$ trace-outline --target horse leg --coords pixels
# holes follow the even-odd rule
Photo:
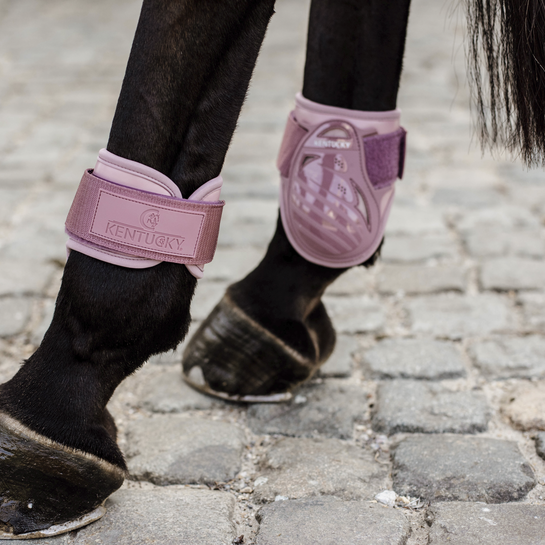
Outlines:
[[[143,269],[123,268],[72,250],[68,259],[52,323],[36,353],[29,358],[11,380],[0,387],[0,501],[0,537],[12,536],[41,537],[40,531],[50,527],[49,535],[70,530],[99,517],[102,501],[122,484],[127,467],[116,443],[116,425],[105,407],[118,384],[154,354],[173,348],[185,337],[190,319],[189,308],[196,281],[185,266],[165,262]],[[143,6],[108,143],[108,152],[150,167],[167,177],[187,196],[209,179],[218,176],[240,111],[266,27],[273,12],[274,0],[237,0],[227,3],[204,3],[197,0],[144,0]]]
[[[183,357],[184,380],[197,389],[226,399],[242,401],[283,401],[291,398],[291,388],[310,377],[332,352],[335,342],[335,333],[321,299],[326,287],[347,269],[349,265],[337,264],[324,266],[325,260],[307,258],[306,252],[295,249],[293,237],[288,238],[284,222],[279,219],[275,233],[262,262],[244,279],[230,286],[222,300],[203,323],[188,344]],[[395,111],[404,47],[410,0],[396,0],[392,2],[377,0],[338,2],[334,0],[312,0],[303,93],[294,114],[300,126],[304,116],[313,117],[313,109],[330,112],[329,119],[357,117],[393,120],[393,129],[398,115]],[[370,254],[352,260],[352,264],[373,265],[380,249],[380,237]],[[294,146],[288,135],[286,149],[282,149],[278,167],[283,170],[282,155],[293,156]],[[388,126],[389,122],[370,126],[379,132]],[[324,156],[319,151],[314,150],[315,157]],[[298,126],[294,133],[306,131]]]

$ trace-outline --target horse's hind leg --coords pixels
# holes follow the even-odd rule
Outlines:
[[[154,354],[175,347],[186,334],[190,319],[189,306],[196,282],[185,266],[166,262],[144,269],[122,268],[72,250],[66,266],[53,320],[39,349],[0,390],[0,540],[16,536],[36,537],[68,531],[99,516],[102,501],[122,484],[126,468],[123,456],[116,443],[116,425],[105,407],[118,384]],[[145,0],[107,148],[113,154],[151,167],[170,178],[186,197],[220,172],[273,6],[274,0],[242,0],[206,3],[199,0]]]
[[[324,267],[325,259],[306,259],[309,253],[296,250],[287,235],[284,222],[279,219],[276,231],[263,260],[246,278],[229,287],[223,299],[204,322],[189,343],[183,357],[184,378],[188,383],[202,391],[228,399],[243,401],[282,401],[290,398],[292,388],[312,375],[331,353],[335,343],[335,333],[321,300],[326,287],[348,268],[341,263]],[[381,112],[383,118],[395,108],[401,69],[410,1],[354,0],[345,3],[334,0],[312,0],[303,95],[315,104],[335,107],[329,118],[338,119],[338,115],[350,116],[354,111]],[[371,266],[380,250],[381,238],[377,238],[372,252],[351,262]],[[315,148],[308,156],[309,161],[317,160],[322,166],[326,154]],[[286,156],[292,155],[297,144],[297,131],[304,133],[305,129],[295,128],[295,145],[288,140]],[[305,195],[300,191],[292,198],[305,200]],[[315,213],[324,218],[323,209]]]

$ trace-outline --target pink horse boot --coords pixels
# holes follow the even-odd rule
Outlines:
[[[362,112],[316,104],[299,94],[296,98],[296,108],[289,116],[277,163],[281,177],[280,211],[282,224],[274,238],[283,230],[293,249],[308,262],[325,268],[341,270],[371,261],[380,246],[393,199],[395,181],[403,175],[406,132],[399,125],[400,111],[380,112]],[[243,290],[240,282],[230,287],[222,300],[203,323],[189,343],[183,357],[183,377],[190,385],[201,391],[227,400],[249,402],[274,402],[290,400],[294,387],[310,378],[331,354],[335,343],[335,333],[319,296],[306,307],[305,313],[294,319],[292,329],[301,328],[301,336],[307,336],[311,345],[310,356],[274,334],[254,316],[249,316],[237,302]]]

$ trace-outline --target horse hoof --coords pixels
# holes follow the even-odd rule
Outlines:
[[[228,291],[200,327],[188,344],[183,355],[183,378],[192,387],[204,393],[229,401],[254,403],[259,401],[272,403],[289,401],[292,397],[292,390],[311,377],[330,355],[334,344],[334,332],[331,327],[332,343],[314,359],[302,355],[247,315],[233,300]]]
[[[44,530],[38,530],[16,535],[12,533],[4,532],[0,532],[0,540],[15,540],[32,539],[52,537],[55,536],[72,531],[87,525],[101,518],[106,512],[106,507],[100,506],[91,512],[75,520],[61,524],[54,525]]]
[[[88,524],[102,517],[106,511],[102,504],[108,496],[122,485],[126,473],[120,468],[92,455],[66,447],[30,430],[11,417],[0,413],[0,540],[49,537],[71,531]]]

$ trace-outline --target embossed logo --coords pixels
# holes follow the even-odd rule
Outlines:
[[[142,213],[140,217],[140,222],[143,227],[152,231],[156,228],[159,223],[160,217],[159,211],[155,209],[149,209]]]
[[[350,140],[336,139],[334,140],[322,138],[315,138],[313,145],[316,147],[324,148],[343,149],[350,149],[352,146],[352,141]]]

